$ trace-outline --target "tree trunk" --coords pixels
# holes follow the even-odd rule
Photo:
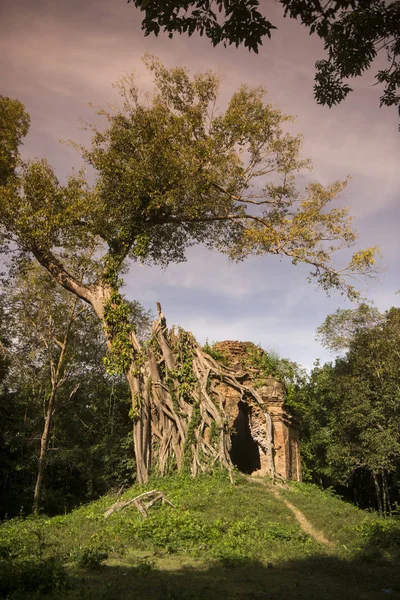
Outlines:
[[[389,515],[392,515],[392,508],[390,500],[389,487],[388,489],[386,473],[385,470],[382,474],[382,483],[384,492],[385,502]]]
[[[384,482],[384,474],[382,471],[381,475],[382,489],[382,501],[383,511],[383,515],[386,519],[387,515],[387,503],[386,488]]]
[[[32,508],[33,512],[37,512],[39,508],[42,484],[48,445],[51,430],[52,420],[54,414],[57,391],[62,383],[63,379],[63,366],[68,344],[71,327],[75,317],[75,311],[78,301],[78,297],[73,298],[71,309],[68,318],[63,340],[60,342],[53,340],[59,345],[60,349],[56,368],[50,357],[51,381],[51,390],[46,410],[44,427],[42,433],[37,476],[34,493],[33,504]]]
[[[378,473],[374,472],[372,474],[374,482],[377,500],[379,514],[382,518],[383,516],[383,511],[382,502],[381,491],[377,474]]]
[[[151,428],[150,405],[149,398],[142,394],[143,384],[141,386],[140,378],[133,375],[131,369],[126,376],[130,388],[132,403],[132,411],[134,411],[133,422],[133,436],[136,465],[136,478],[139,483],[145,483],[147,482],[151,465]]]
[[[48,443],[50,435],[52,419],[54,411],[54,407],[56,396],[56,389],[53,385],[46,410],[45,421],[44,427],[41,438],[40,454],[38,464],[38,470],[34,494],[33,504],[32,508],[34,512],[37,512],[39,508],[41,489],[47,451]]]

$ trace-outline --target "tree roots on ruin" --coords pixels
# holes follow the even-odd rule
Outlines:
[[[233,464],[230,456],[232,425],[227,415],[225,397],[220,388],[228,386],[240,394],[241,401],[255,409],[264,419],[264,435],[257,440],[261,450],[267,457],[270,476],[275,476],[272,424],[271,417],[266,410],[264,403],[257,390],[246,383],[246,374],[237,374],[231,369],[222,365],[204,351],[192,335],[180,328],[167,329],[165,318],[158,303],[158,319],[154,322],[152,338],[136,357],[135,363],[128,374],[132,388],[135,390],[133,407],[135,452],[137,467],[137,478],[140,483],[146,482],[150,472],[165,475],[175,470],[179,472],[185,471],[195,476],[199,473],[210,472],[217,466],[221,466],[227,470],[232,481]]]

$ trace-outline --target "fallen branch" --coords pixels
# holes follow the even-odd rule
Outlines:
[[[156,502],[161,501],[162,504],[166,503],[173,507],[175,506],[165,497],[162,491],[153,490],[139,495],[134,498],[124,502],[120,501],[115,502],[104,514],[104,517],[107,518],[114,513],[124,509],[130,505],[134,504],[137,509],[144,517],[148,517],[148,511]]]

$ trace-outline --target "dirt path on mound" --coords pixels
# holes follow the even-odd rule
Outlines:
[[[318,542],[331,548],[335,547],[334,543],[326,538],[319,530],[315,529],[308,519],[305,516],[302,512],[287,500],[280,495],[278,485],[269,485],[264,481],[249,477],[247,479],[252,482],[263,485],[268,488],[278,500],[284,503],[291,512],[292,512],[298,523],[304,532],[312,537]]]

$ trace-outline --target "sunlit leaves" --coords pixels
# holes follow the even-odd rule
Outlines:
[[[240,260],[250,255],[270,253],[288,257],[293,264],[306,263],[312,267],[312,275],[324,289],[337,288],[351,296],[356,292],[345,280],[346,276],[373,272],[375,248],[357,253],[348,267],[337,268],[330,263],[333,252],[354,245],[356,238],[347,209],[331,206],[347,183],[337,182],[329,186],[313,183],[304,189],[296,186],[296,175],[311,166],[301,155],[302,136],[292,136],[284,130],[292,119],[265,101],[265,89],[242,86],[232,97],[224,111],[215,110],[220,79],[211,71],[191,77],[184,68],[168,69],[155,57],[145,56],[145,63],[154,76],[154,94],[143,96],[134,78],[126,75],[115,86],[123,102],[111,108],[97,110],[104,124],[91,126],[92,140],[88,147],[79,147],[85,160],[95,171],[95,183],[89,187],[83,171],[71,177],[61,186],[47,160],[23,163],[9,184],[1,189],[0,204],[4,232],[11,232],[8,241],[18,245],[23,252],[33,252],[44,265],[43,252],[55,265],[56,257],[78,257],[86,247],[96,248],[96,272],[103,283],[116,289],[125,258],[163,266],[185,260],[186,249],[193,244],[200,243],[228,254],[233,260]],[[61,261],[54,266],[60,281],[64,286]],[[110,264],[114,278],[110,282]]]
[[[355,309],[339,309],[334,313],[327,316],[323,324],[317,330],[317,338],[324,346],[335,352],[341,352],[349,349],[356,336],[377,326],[383,323],[384,317],[377,309],[367,304],[362,303]]]

